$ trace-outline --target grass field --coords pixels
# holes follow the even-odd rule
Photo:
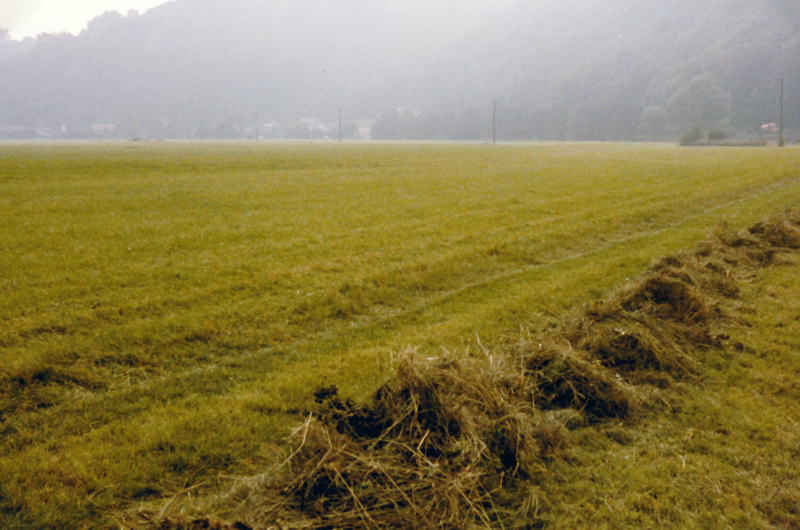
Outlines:
[[[743,227],[800,202],[800,150],[792,148],[680,148],[669,145],[603,144],[336,144],[134,143],[0,144],[0,526],[6,528],[119,528],[123,513],[144,504],[156,505],[178,493],[210,494],[231,485],[226,476],[253,475],[287,454],[286,434],[303,419],[317,385],[336,383],[345,397],[363,398],[390,374],[396,354],[410,345],[424,355],[498,345],[522,330],[541,329],[571,307],[599,298],[637,276],[657,257],[694,246],[722,220]],[[755,516],[743,504],[735,514],[708,503],[691,507],[691,496],[655,491],[664,487],[609,463],[620,455],[673,451],[676,440],[702,456],[725,450],[700,426],[714,415],[743,428],[737,451],[782,444],[800,451],[798,429],[785,431],[782,443],[763,437],[774,416],[739,411],[740,406],[765,410],[760,397],[738,397],[720,360],[702,393],[692,386],[682,409],[697,412],[669,425],[654,415],[630,434],[628,426],[608,424],[592,434],[580,467],[558,462],[541,485],[548,508],[566,527],[635,527],[641,513],[667,527],[754,527]],[[796,301],[783,294],[797,288],[797,269],[782,268],[753,284],[750,302],[757,305],[769,290],[782,305],[763,315],[764,336],[755,343],[797,369],[795,338],[774,338],[772,317],[796,330]],[[797,395],[794,375],[770,372],[770,356],[731,360],[738,376]],[[677,457],[645,460],[655,476],[660,466],[681,465]],[[693,473],[713,477],[718,460],[708,457]],[[736,497],[758,485],[730,475]],[[791,471],[790,449],[767,464]],[[616,503],[628,496],[644,508],[635,513]],[[772,457],[753,455],[749,470],[754,469]],[[660,504],[671,496],[680,509],[669,511]],[[770,505],[791,504],[791,491]],[[709,477],[708,492],[726,489]],[[613,435],[598,443],[597,432],[609,431]],[[582,498],[570,497],[570,482]]]

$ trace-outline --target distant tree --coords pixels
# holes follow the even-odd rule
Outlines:
[[[670,120],[669,112],[666,107],[659,105],[646,107],[642,112],[640,119],[639,131],[643,136],[652,141],[660,140],[665,138],[668,131]]]
[[[413,129],[413,123],[415,116],[413,113],[403,109],[393,109],[380,114],[372,128],[372,138],[377,139],[408,139]]]
[[[728,138],[728,134],[723,130],[716,129],[708,132],[708,139],[714,141],[719,141],[724,140]]]
[[[328,137],[326,130],[318,126],[312,126],[308,129],[310,130],[310,135],[311,139],[317,140],[324,139]]]
[[[680,141],[680,145],[685,146],[697,145],[701,143],[705,139],[705,135],[701,126],[699,125],[694,125],[691,129],[682,135]]]
[[[312,138],[312,132],[310,127],[306,122],[299,121],[294,124],[288,128],[285,134],[287,139],[298,140],[307,140]]]
[[[228,113],[217,127],[216,134],[217,138],[228,139],[239,139],[243,137],[248,121],[246,113],[239,108]]]
[[[677,126],[682,130],[697,124],[707,127],[715,127],[722,121],[730,118],[732,99],[730,92],[720,88],[714,76],[710,74],[694,77],[687,86],[679,89],[670,96],[666,103],[666,107],[670,110]]]

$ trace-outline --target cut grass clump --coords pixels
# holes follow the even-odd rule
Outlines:
[[[605,366],[625,373],[632,378],[639,372],[655,370],[682,377],[694,375],[698,370],[686,349],[690,345],[711,343],[710,323],[712,316],[709,303],[688,273],[674,267],[663,268],[660,263],[639,281],[616,292],[605,301],[593,304],[567,322],[562,332],[569,340],[588,352]]]
[[[394,377],[377,391],[370,403],[360,404],[341,400],[335,387],[321,388],[315,393],[321,409],[293,432],[296,450],[283,465],[269,474],[242,482],[230,496],[246,499],[241,512],[244,521],[257,527],[312,528],[465,528],[477,521],[489,526],[514,527],[512,523],[529,517],[525,507],[510,511],[495,504],[498,493],[521,487],[543,469],[542,462],[555,452],[563,441],[563,427],[536,410],[524,396],[530,393],[525,377],[511,367],[493,362],[486,364],[465,356],[446,355],[437,359],[424,359],[409,351],[401,356]]]
[[[564,318],[561,324],[539,336],[529,336],[502,352],[483,351],[484,357],[447,353],[439,358],[423,358],[410,350],[400,356],[392,378],[378,389],[366,404],[340,399],[336,386],[320,387],[315,394],[317,409],[292,435],[291,444],[296,448],[283,464],[260,476],[240,480],[225,499],[238,523],[220,528],[346,529],[365,528],[455,528],[484,527],[527,528],[540,526],[536,488],[550,464],[569,452],[567,428],[617,419],[630,426],[650,397],[676,379],[698,380],[704,374],[696,355],[698,349],[719,347],[726,335],[714,335],[715,327],[735,325],[736,279],[751,276],[767,262],[753,258],[753,247],[774,256],[794,248],[792,237],[800,217],[789,213],[754,226],[746,233],[719,232],[694,252],[660,259],[639,280]],[[773,521],[791,520],[786,509],[790,493],[763,500],[759,509]],[[626,426],[605,428],[609,440],[625,446],[636,439]],[[165,518],[158,523],[165,529],[189,528],[189,518]]]
[[[796,215],[789,214],[783,221],[758,223],[749,229],[750,234],[757,237],[766,243],[774,247],[796,249],[800,248],[800,230],[797,225],[800,225],[800,215]]]
[[[635,391],[609,370],[591,359],[587,352],[560,348],[556,346],[537,348],[531,343],[523,346],[522,351],[526,374],[535,390],[533,398],[537,406],[543,410],[578,409],[596,418],[616,417],[623,418],[631,416],[639,407],[641,400]]]
[[[800,248],[800,213],[793,211],[788,211],[784,214],[755,224],[746,231],[742,230],[735,230],[724,224],[715,232],[713,240],[709,244],[721,254],[726,264],[733,265],[738,265],[739,273],[746,273],[763,266],[772,264],[776,257],[782,253]]]
[[[800,248],[800,215],[794,212],[788,213],[756,224],[747,231],[736,231],[723,224],[709,241],[701,243],[693,253],[668,256],[658,261],[637,281],[620,289],[607,298],[575,313],[567,319],[560,332],[566,339],[607,367],[622,372],[632,382],[658,381],[661,385],[673,378],[697,377],[700,370],[692,350],[717,346],[726,335],[713,330],[735,321],[734,311],[740,291],[737,282],[751,277],[760,268],[774,263],[780,253],[790,249]],[[654,377],[654,372],[660,372],[668,377]]]

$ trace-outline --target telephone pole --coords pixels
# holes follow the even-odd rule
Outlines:
[[[781,84],[780,107],[780,123],[779,128],[780,126],[779,137],[779,146],[785,146],[784,135],[783,137],[784,123],[783,119],[784,97],[784,78],[781,78]]]
[[[496,115],[497,99],[493,100],[493,130],[492,134],[493,140],[493,144],[496,144]]]

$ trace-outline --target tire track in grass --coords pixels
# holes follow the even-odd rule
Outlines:
[[[273,414],[282,407],[301,406],[309,388],[294,382],[314,382],[321,375],[359,370],[352,378],[367,378],[379,372],[357,364],[376,347],[391,349],[402,341],[428,336],[440,343],[461,333],[469,333],[487,317],[509,307],[490,303],[505,295],[523,307],[531,298],[529,292],[520,292],[519,285],[533,280],[561,283],[580,280],[595,261],[625,258],[625,250],[632,243],[659,239],[638,250],[639,260],[650,259],[653,249],[665,244],[678,244],[690,237],[677,232],[730,206],[752,204],[744,185],[724,193],[718,192],[717,204],[708,212],[702,210],[709,202],[693,203],[692,214],[670,225],[670,216],[657,218],[669,225],[660,227],[644,219],[604,240],[592,238],[595,233],[603,233],[620,212],[650,211],[633,199],[616,203],[616,212],[596,207],[604,216],[593,215],[586,209],[545,220],[539,225],[524,224],[521,233],[542,226],[552,227],[549,233],[558,234],[565,219],[596,223],[583,229],[583,238],[569,247],[554,243],[547,263],[496,263],[484,258],[485,268],[450,278],[449,288],[433,289],[421,296],[409,289],[397,313],[388,318],[384,311],[327,320],[321,329],[276,346],[247,351],[221,349],[206,357],[199,356],[200,366],[176,365],[175,372],[147,378],[132,374],[130,386],[120,385],[92,395],[73,395],[44,414],[13,418],[13,426],[20,431],[5,438],[8,458],[33,462],[48,455],[49,438],[55,433],[64,432],[63,448],[87,444],[87,466],[92,464],[88,445],[100,435],[97,431],[117,425],[130,426],[162,414],[173,414],[175,423],[171,436],[197,435],[189,424],[199,402],[205,410],[217,409],[231,412],[230,417],[219,418],[218,428],[234,427],[236,422],[257,417],[252,409],[235,407],[231,403],[251,390],[272,394],[262,402],[253,400],[262,414]],[[473,232],[472,239],[432,267],[447,270],[448,263],[468,260],[476,253],[485,256],[495,235],[510,231],[507,225]],[[197,300],[200,313],[209,311],[204,292],[181,301],[187,305]],[[677,192],[660,209],[666,213],[686,201]],[[210,352],[210,345],[196,342],[190,348]],[[408,268],[398,267],[389,273],[401,276],[408,273]],[[796,192],[796,180],[780,192]],[[605,264],[592,273],[599,274],[613,265]],[[660,196],[654,196],[648,204],[657,204]],[[502,218],[502,210],[488,208]],[[421,257],[411,268],[425,262]],[[411,242],[400,251],[415,247]],[[673,237],[668,237],[670,228],[676,231]],[[225,316],[219,310],[212,317]]]
[[[491,293],[493,298],[503,298],[510,291],[517,291],[520,284],[551,284],[556,277],[562,279],[572,271],[580,271],[589,262],[615,263],[611,256],[621,256],[631,243],[651,240],[655,237],[662,241],[652,241],[647,248],[659,247],[670,233],[684,232],[687,225],[708,226],[708,221],[720,211],[777,193],[771,187],[758,196],[722,203],[709,210],[695,213],[668,227],[624,236],[613,240],[607,240],[593,247],[570,253],[545,263],[513,268],[463,285],[454,289],[417,300],[412,306],[387,316],[368,317],[358,321],[348,322],[319,334],[272,349],[267,347],[257,351],[241,353],[231,358],[216,358],[214,364],[171,373],[125,391],[119,391],[98,394],[94,399],[131,401],[138,396],[161,394],[166,401],[180,398],[181,392],[163,391],[171,387],[182,388],[180,381],[207,379],[208,395],[224,395],[232,388],[230,374],[237,374],[235,386],[250,384],[261,378],[270,364],[284,369],[293,363],[308,364],[308,351],[326,352],[326,357],[342,354],[345,349],[367,333],[373,341],[395,343],[399,335],[407,336],[412,329],[411,336],[422,336],[429,326],[439,327],[442,323],[426,321],[426,316],[436,310],[452,318],[461,311],[473,312],[477,303],[463,304],[460,299],[476,298],[485,303],[485,293]],[[54,412],[53,422],[58,425],[58,416],[68,410],[68,406]],[[238,373],[236,367],[249,367],[249,373]],[[639,252],[650,256],[652,252],[644,250]],[[276,362],[276,355],[285,356]],[[681,235],[680,242],[684,242],[685,236]],[[703,236],[698,230],[696,237]]]
[[[539,263],[529,264],[515,264],[501,268],[500,272],[486,275],[480,273],[477,279],[470,281],[463,276],[451,279],[458,286],[454,289],[435,290],[425,295],[412,296],[382,314],[376,311],[340,322],[316,323],[322,330],[316,333],[306,334],[303,339],[292,338],[290,342],[260,349],[260,355],[267,357],[282,355],[301,361],[307,357],[309,350],[339,352],[347,345],[357,343],[359,337],[366,333],[373,341],[389,337],[411,326],[426,325],[426,315],[437,309],[447,308],[446,314],[457,313],[460,298],[475,298],[477,292],[493,292],[497,298],[500,285],[506,285],[514,291],[514,286],[524,282],[525,277],[540,277],[547,270],[562,270],[569,262],[578,263],[594,256],[596,261],[604,261],[616,249],[625,247],[636,241],[646,240],[669,231],[674,231],[700,218],[708,218],[725,209],[729,210],[744,199],[736,199],[715,205],[710,209],[696,212],[677,223],[664,228],[635,233],[612,239],[607,238],[592,245],[581,245],[580,250],[568,249]],[[216,363],[216,366],[237,365],[242,358],[242,352],[237,350],[231,360],[227,360],[223,350],[222,355],[213,355],[208,362]],[[762,195],[771,193],[776,189],[797,186],[797,179],[788,182],[767,186]],[[165,382],[175,377],[192,377],[194,370],[186,372],[178,370],[167,378]],[[408,269],[402,268],[389,274],[407,277]],[[463,254],[456,253],[450,259],[456,261],[467,259]],[[474,303],[465,306],[472,312]],[[759,197],[755,194],[749,200]],[[326,339],[330,334],[335,338]]]

